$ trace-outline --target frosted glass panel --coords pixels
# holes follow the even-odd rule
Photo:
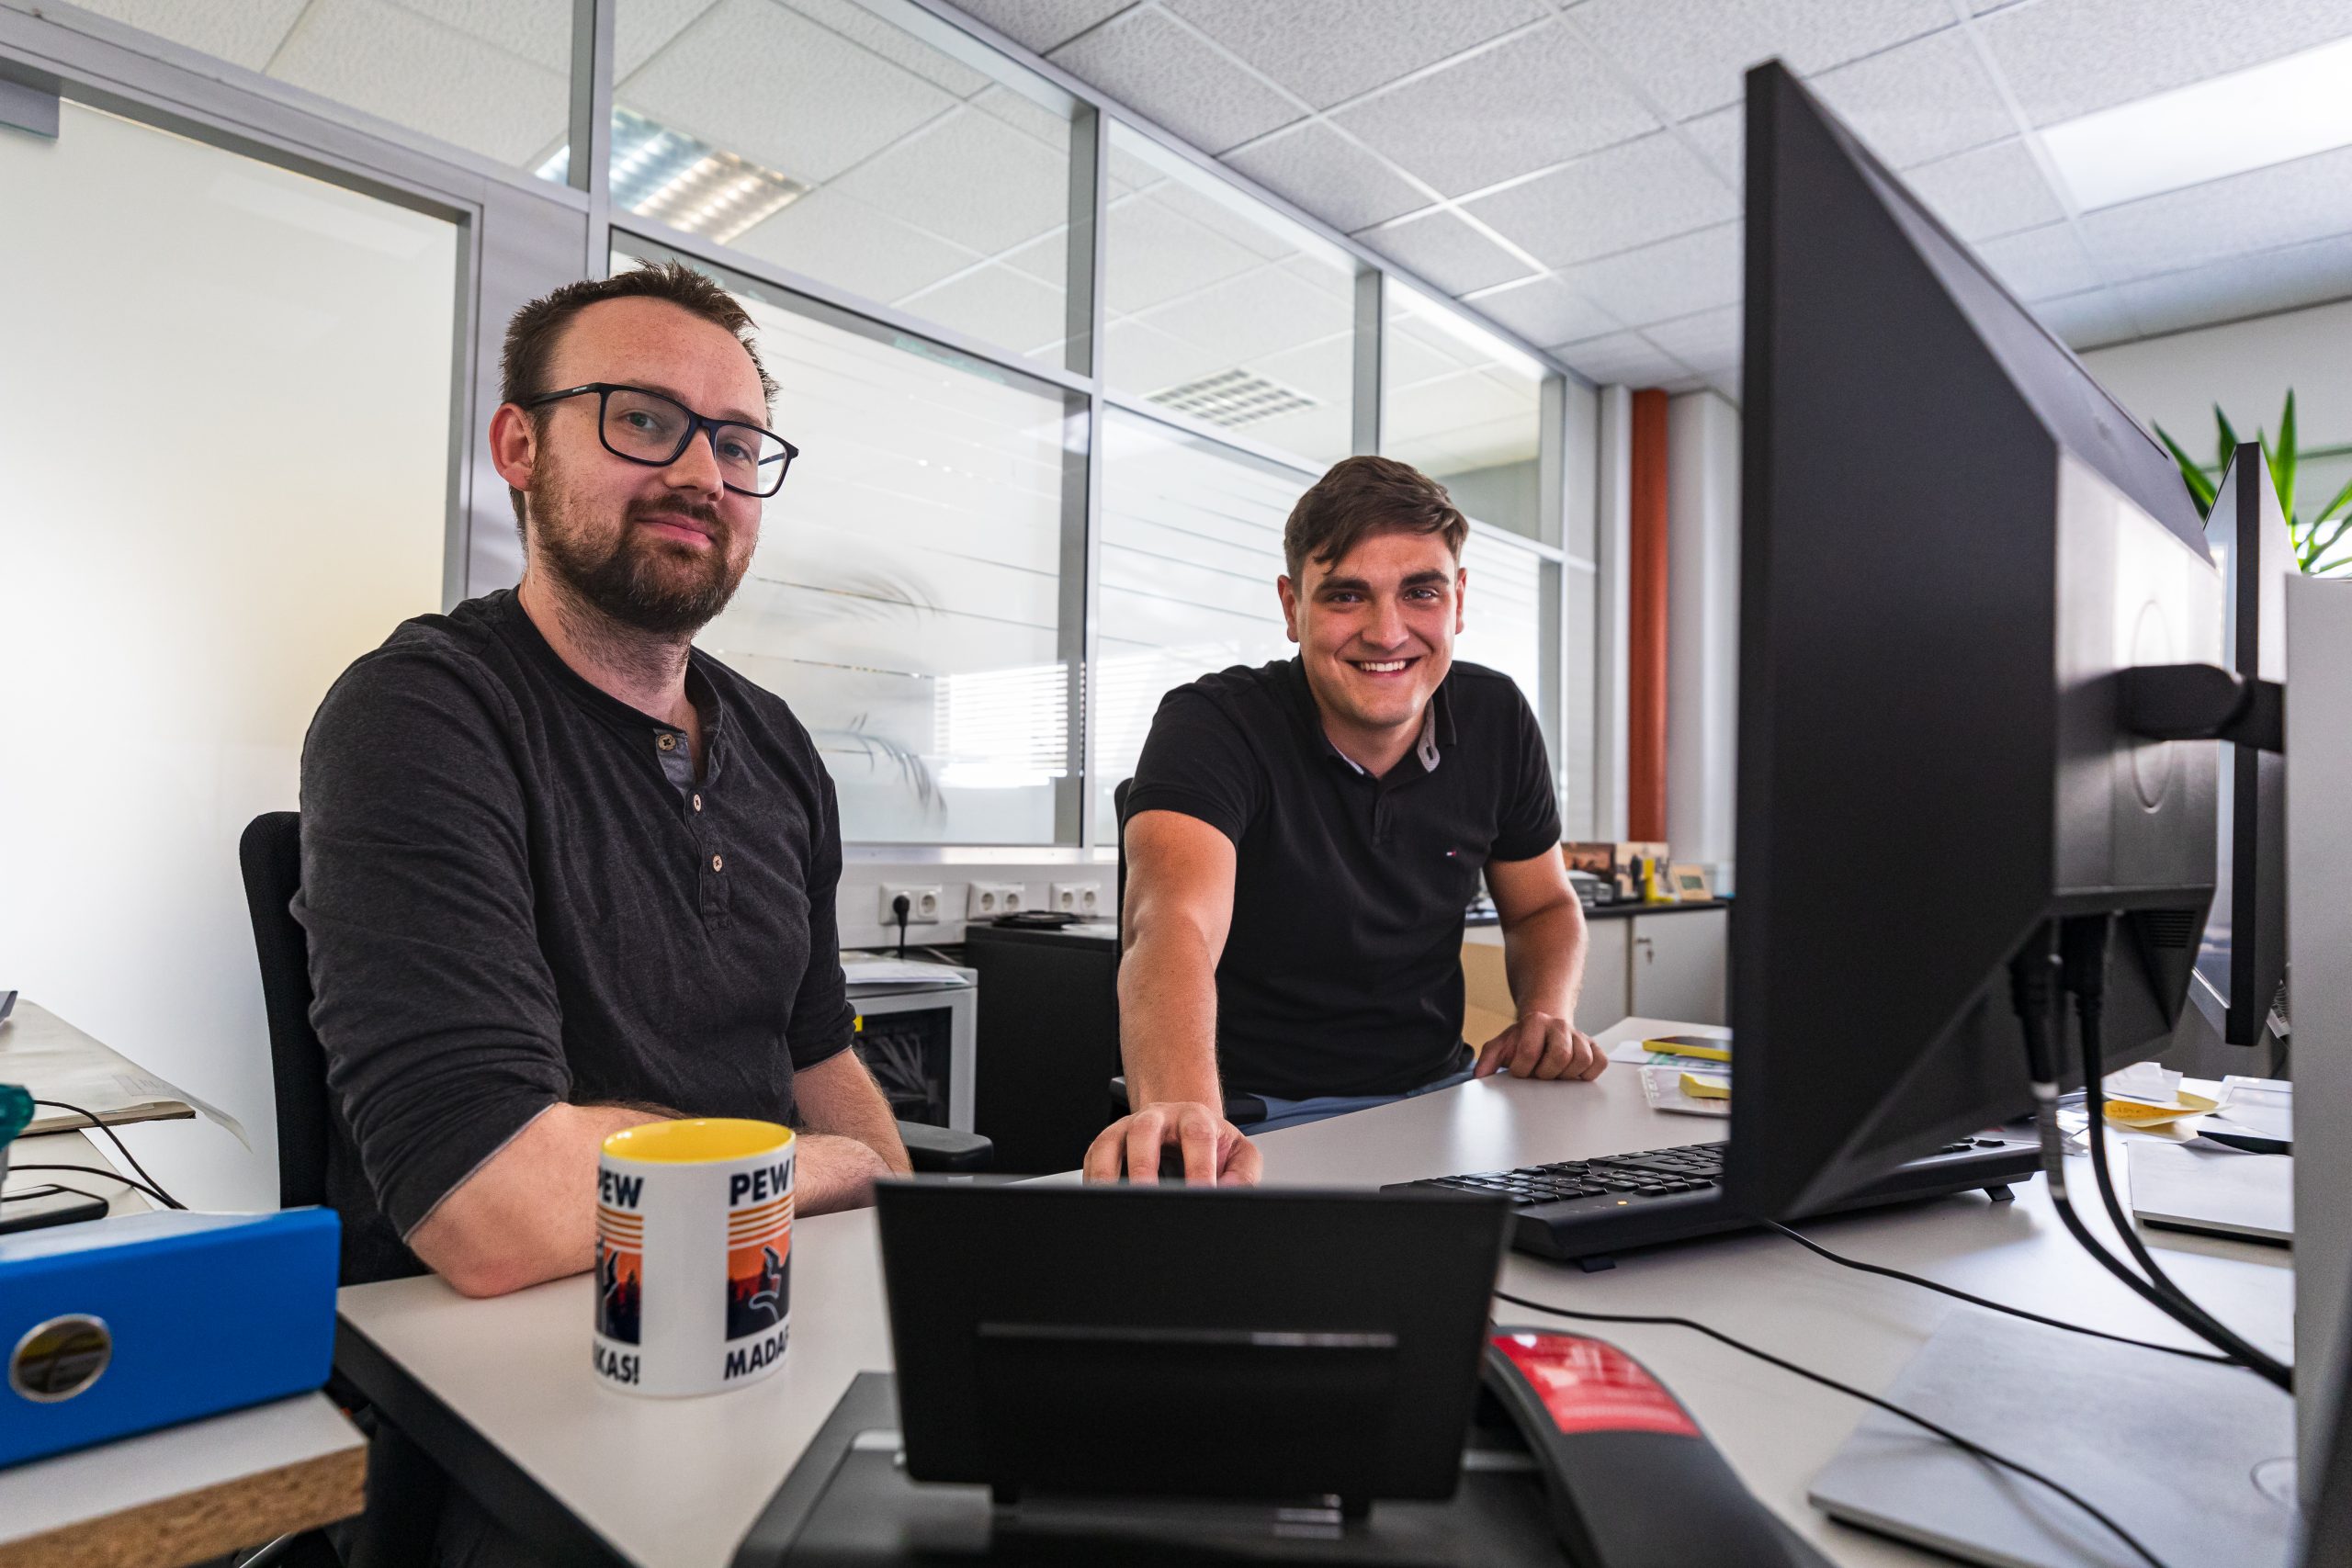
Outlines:
[[[1351,451],[1355,263],[1344,254],[1122,126],[1111,130],[1111,175],[1105,256],[1106,378],[1118,389],[1323,466]]]
[[[1380,449],[1445,483],[1456,505],[1467,514],[1530,537],[1540,537],[1538,469],[1542,367],[1517,350],[1408,287],[1389,281],[1383,360],[1384,397]]]
[[[1072,123],[1068,109],[1045,107],[1061,96],[1011,62],[944,48],[944,24],[915,6],[877,0],[620,0],[616,17],[620,42],[610,162],[614,210],[638,212],[1057,367],[1066,356]]]
[[[1456,640],[1454,656],[1511,675],[1531,705],[1541,708],[1543,558],[1536,551],[1488,529],[1474,529],[1464,551],[1463,563],[1467,574],[1464,627]]]
[[[910,342],[888,344],[746,295],[764,363],[780,384],[774,427],[801,449],[784,487],[765,509],[760,547],[734,602],[700,637],[698,645],[788,701],[813,735],[839,792],[845,840],[896,843],[1046,844],[1057,841],[1056,788],[1070,773],[1069,679],[1060,649],[1064,397]]]
[[[458,231],[450,224],[68,102],[55,142],[0,131],[0,221],[21,242],[0,246],[0,471],[8,477],[0,509],[0,710],[13,718],[0,798],[0,987],[14,987],[240,1118],[254,1138],[250,1156],[208,1130],[176,1127],[141,1150],[155,1174],[190,1202],[274,1206],[272,1090],[255,960],[235,853],[239,833],[255,813],[296,806],[299,746],[331,680],[407,616],[439,608],[447,502]]]
[[[1212,671],[1290,657],[1274,582],[1283,572],[1282,530],[1291,507],[1314,477],[1255,460],[1114,409],[1104,429],[1100,615],[1091,778],[1099,842],[1116,841],[1113,790],[1130,774],[1164,693]]]

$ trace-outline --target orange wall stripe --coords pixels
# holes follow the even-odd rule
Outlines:
[[[1632,396],[1630,481],[1628,781],[1628,837],[1637,840],[1666,840],[1666,781],[1668,619],[1668,394],[1656,389],[1634,391]]]

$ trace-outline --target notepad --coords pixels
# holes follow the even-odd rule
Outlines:
[[[1645,1066],[1639,1072],[1646,1100],[1654,1111],[1722,1118],[1730,1115],[1729,1077],[1725,1074],[1687,1071],[1679,1066]],[[1702,1086],[1702,1091],[1693,1093],[1684,1086],[1695,1082]],[[1715,1093],[1704,1092],[1708,1088],[1717,1089]]]

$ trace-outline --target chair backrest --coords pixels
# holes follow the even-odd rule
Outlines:
[[[289,908],[300,883],[300,815],[294,812],[271,812],[255,818],[241,837],[240,859],[259,963],[272,1058],[281,1205],[325,1203],[330,1123],[323,1050],[308,1017],[313,995],[307,969],[307,934]]]
[[[1117,847],[1114,924],[1119,928],[1122,950],[1124,946],[1124,911],[1127,873],[1124,831],[1126,816],[1126,805],[1133,781],[1131,776],[1116,784],[1114,791],[1114,818],[1117,834]]]

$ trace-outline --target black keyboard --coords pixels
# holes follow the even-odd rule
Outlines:
[[[1389,1190],[1431,1188],[1505,1195],[1514,1201],[1513,1247],[1537,1256],[1580,1261],[1587,1269],[1609,1268],[1609,1256],[1627,1249],[1753,1226],[1755,1222],[1726,1206],[1721,1188],[1725,1143],[1710,1142],[1628,1154],[1395,1184]],[[1865,1190],[1822,1212],[1836,1213],[1983,1189],[1997,1201],[2011,1198],[2007,1185],[2036,1174],[2041,1154],[2035,1138],[1996,1132],[1951,1142],[1934,1153],[1899,1166]]]

